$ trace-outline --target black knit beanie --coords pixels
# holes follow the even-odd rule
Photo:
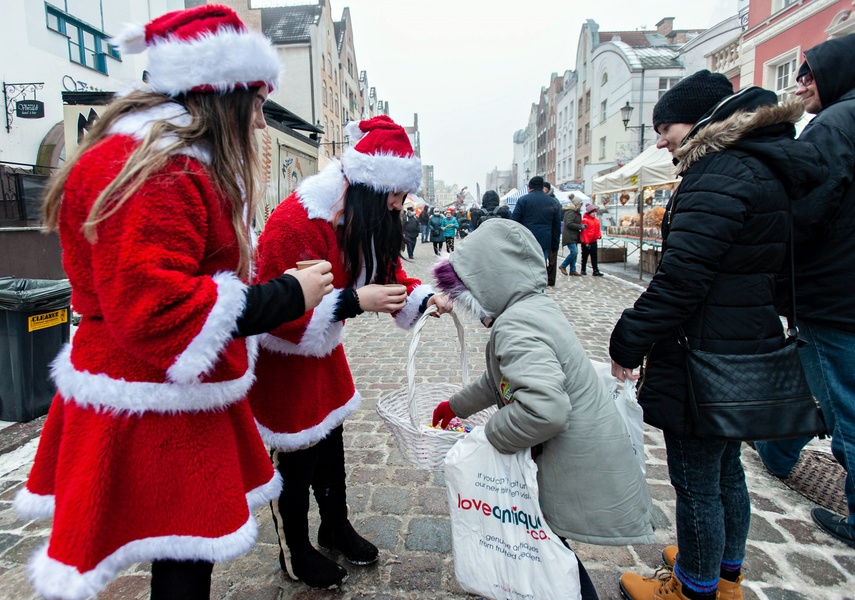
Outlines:
[[[655,105],[653,112],[653,128],[658,134],[660,124],[686,123],[693,124],[723,99],[733,94],[733,88],[731,83],[723,74],[713,73],[708,70],[701,70],[681,80],[664,94]]]
[[[796,80],[798,80],[809,73],[811,73],[811,70],[806,60],[801,65],[798,71],[796,76]]]

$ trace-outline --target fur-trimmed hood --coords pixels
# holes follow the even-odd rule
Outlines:
[[[694,165],[708,155],[727,150],[736,150],[747,153],[769,167],[782,182],[791,198],[797,199],[818,185],[828,174],[821,152],[813,145],[794,140],[795,124],[804,112],[804,105],[799,99],[789,100],[779,104],[774,93],[757,87],[745,89],[722,101],[696,124],[678,149],[673,153],[678,175],[684,175]]]
[[[677,173],[682,174],[700,159],[709,154],[721,151],[734,146],[757,131],[777,125],[793,125],[804,113],[803,103],[797,99],[778,104],[763,104],[753,107],[735,107],[725,116],[716,120],[717,111],[726,111],[729,103],[737,102],[741,99],[737,93],[720,103],[707,118],[703,119],[694,127],[683,143],[673,154],[677,162]],[[747,88],[744,92],[757,88]]]

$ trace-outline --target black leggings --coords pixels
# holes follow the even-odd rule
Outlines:
[[[582,244],[581,272],[586,272],[586,269],[588,256],[590,255],[593,272],[598,272],[598,256],[597,241],[590,244]]]
[[[439,242],[432,242],[433,244],[433,248],[436,255],[438,255],[441,253],[442,249],[443,242],[441,241]]]
[[[455,238],[453,237],[446,237],[445,240],[446,248],[447,252],[451,253],[454,249]]]
[[[211,577],[214,563],[199,561],[154,560],[151,566],[151,600],[210,600]]]

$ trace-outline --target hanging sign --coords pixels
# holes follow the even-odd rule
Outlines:
[[[18,118],[33,119],[43,118],[45,115],[43,102],[36,100],[20,100],[16,102],[16,115]]]

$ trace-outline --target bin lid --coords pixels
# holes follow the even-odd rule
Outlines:
[[[2,277],[0,281],[0,310],[27,311],[68,307],[70,303],[71,287],[69,280],[20,279],[12,277]]]

